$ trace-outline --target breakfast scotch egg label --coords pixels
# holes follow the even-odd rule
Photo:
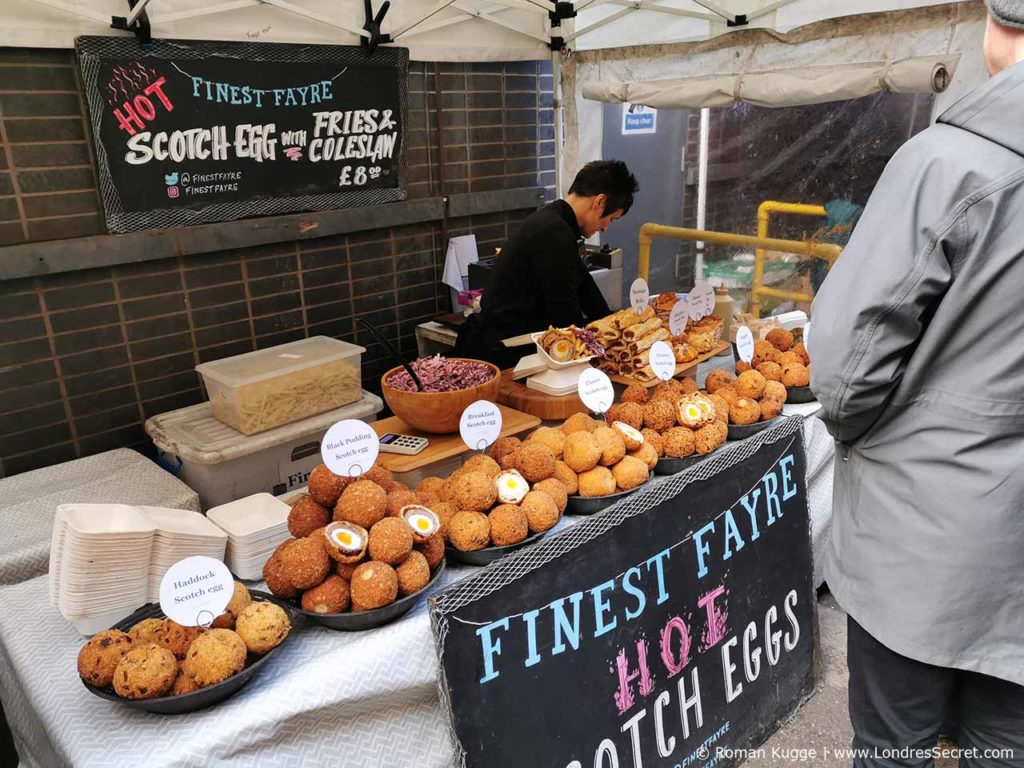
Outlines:
[[[358,477],[370,469],[378,457],[379,451],[379,439],[375,431],[363,421],[348,419],[334,424],[327,432],[321,444],[321,456],[324,464],[336,475],[347,477]]]
[[[160,588],[160,607],[166,617],[183,626],[208,626],[224,612],[233,594],[235,580],[226,565],[218,559],[200,556],[194,556],[179,561],[169,568],[162,578]]]
[[[750,364],[754,354],[754,338],[751,329],[747,326],[743,326],[738,329],[736,340],[737,351],[741,361]]]
[[[676,367],[676,361],[672,347],[663,341],[659,341],[654,343],[650,349],[649,359],[651,368],[656,376],[663,381],[668,381],[674,376]]]
[[[630,292],[630,296],[631,306],[637,314],[643,314],[649,304],[650,291],[647,282],[642,278],[638,278],[631,283]]]
[[[478,400],[470,405],[463,411],[460,421],[460,434],[465,444],[472,450],[484,450],[499,438],[502,427],[502,414],[497,404],[484,400]]]
[[[582,372],[578,381],[578,394],[584,405],[592,412],[602,414],[610,408],[614,401],[614,389],[611,381],[605,373],[597,369],[591,368]]]

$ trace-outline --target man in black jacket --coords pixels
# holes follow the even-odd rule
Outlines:
[[[556,201],[532,213],[500,253],[478,315],[472,315],[459,333],[456,354],[490,361],[503,368],[512,367],[530,348],[505,348],[500,340],[556,326],[580,325],[607,315],[610,310],[599,289],[580,259],[580,241],[607,230],[611,222],[628,213],[639,185],[622,161],[595,161],[584,166],[577,175],[565,199]]]

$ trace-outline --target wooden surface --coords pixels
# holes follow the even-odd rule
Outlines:
[[[576,393],[563,396],[554,396],[527,387],[524,381],[513,381],[511,369],[502,372],[502,380],[499,403],[529,414],[545,421],[562,421],[577,413],[590,413]]]
[[[369,424],[379,436],[390,432],[428,438],[429,445],[420,453],[412,456],[381,452],[378,459],[379,463],[398,474],[406,473],[469,452],[459,433],[444,435],[425,434],[414,430],[397,417],[392,417]],[[540,426],[541,419],[499,404],[502,415],[502,425],[501,436],[516,436]]]
[[[695,378],[698,366],[702,363],[716,356],[730,347],[726,341],[720,341],[711,351],[700,355],[692,362],[677,365],[673,378],[679,378],[684,377]],[[629,377],[616,375],[609,375],[610,380],[619,384],[628,385],[639,383],[648,388],[654,388],[662,381],[656,378],[651,382],[643,383]]]

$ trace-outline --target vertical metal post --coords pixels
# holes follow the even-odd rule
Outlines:
[[[701,109],[698,184],[697,215],[696,230],[706,230],[707,179],[708,169],[710,114],[710,108]],[[697,241],[696,248],[695,281],[704,280],[704,241]]]

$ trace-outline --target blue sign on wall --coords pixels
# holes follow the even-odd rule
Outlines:
[[[657,110],[646,106],[624,103],[623,110],[622,135],[649,134],[656,134],[657,116]]]

